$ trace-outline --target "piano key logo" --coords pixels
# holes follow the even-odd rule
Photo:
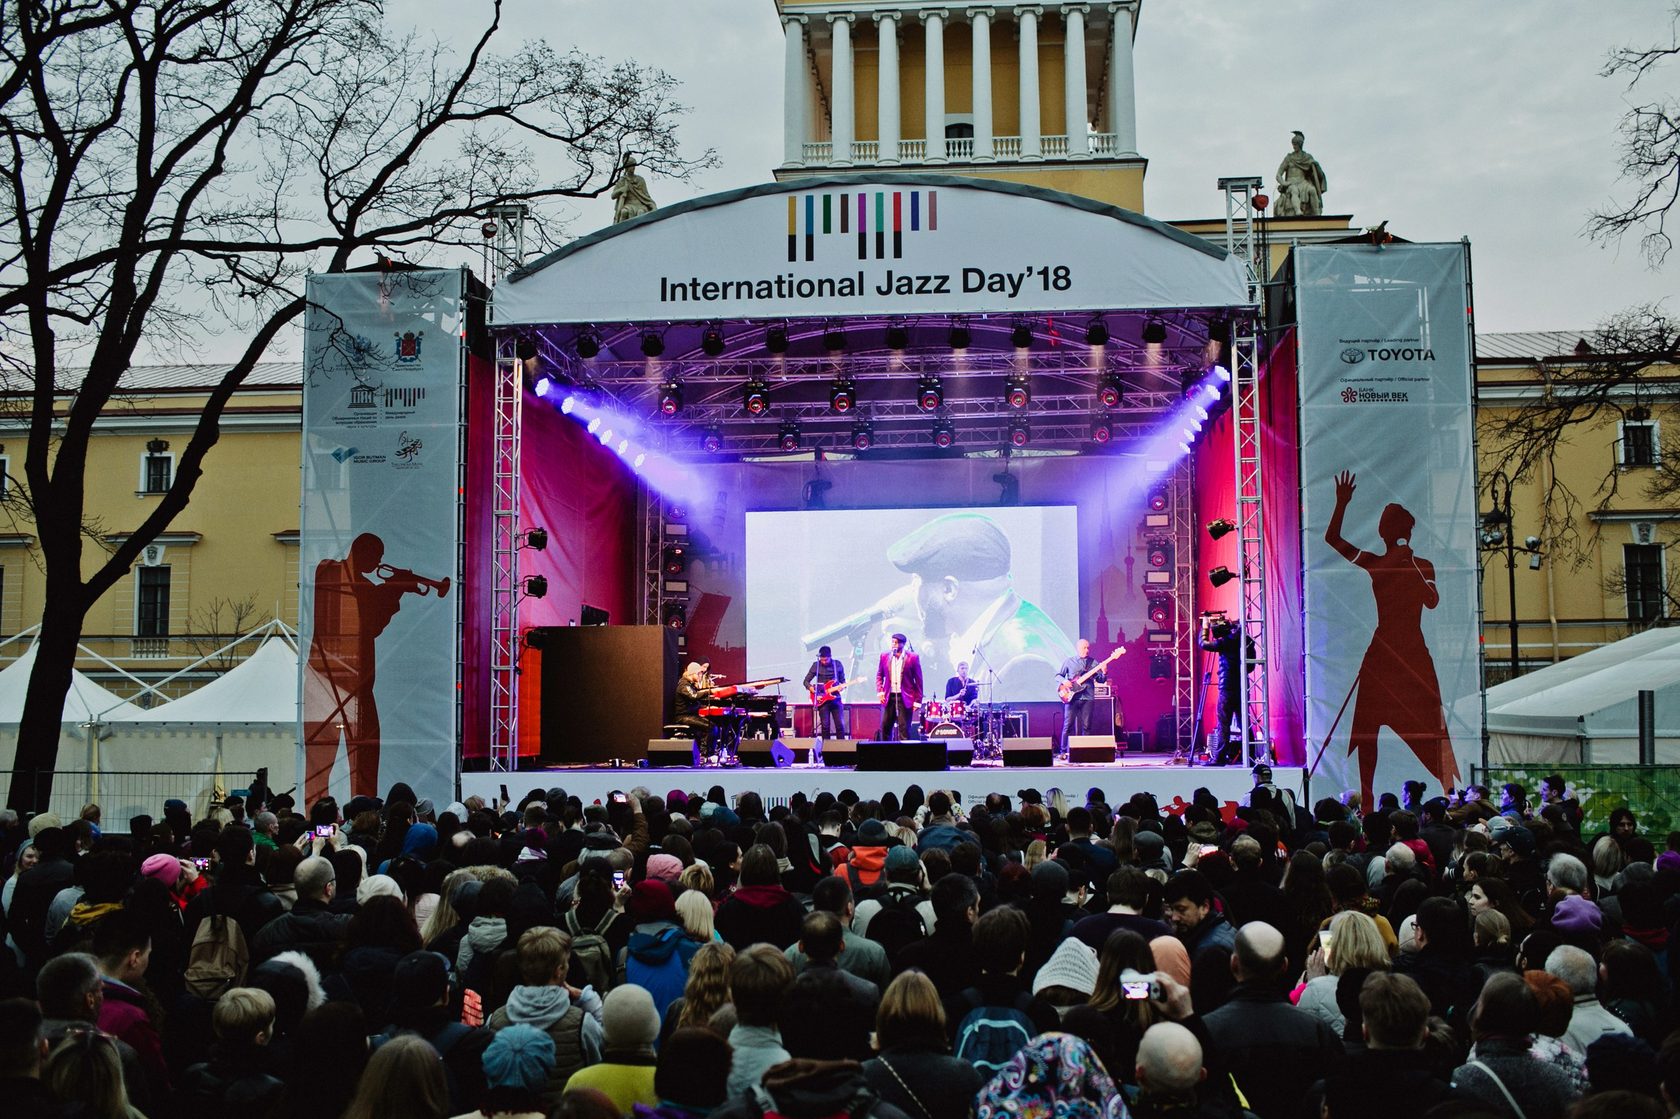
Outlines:
[[[848,253],[854,246],[858,260],[902,259],[905,235],[936,232],[938,228],[938,190],[905,190],[847,191],[788,195],[787,200],[787,249],[789,262],[814,261],[819,237],[826,244],[838,239],[847,246]]]

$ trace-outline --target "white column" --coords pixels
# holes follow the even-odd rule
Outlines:
[[[990,162],[994,161],[993,146],[992,85],[990,21],[995,9],[976,8],[969,11],[972,34],[972,91],[974,142],[974,161],[979,162]]]
[[[897,13],[883,12],[875,16],[879,48],[878,55],[878,124],[877,132],[879,145],[878,162],[889,165],[899,164],[899,144],[901,129],[900,85]]]
[[[1113,28],[1108,96],[1109,114],[1109,131],[1116,136],[1116,151],[1123,155],[1136,153],[1137,148],[1133,44],[1135,9],[1130,5],[1111,5]]]
[[[832,74],[831,109],[832,163],[839,165],[850,165],[852,161],[852,146],[855,134],[854,122],[855,102],[851,30],[853,16],[849,13],[835,13],[828,15],[832,30]]]
[[[1089,159],[1087,72],[1086,68],[1085,15],[1088,9],[1082,5],[1067,5],[1062,9],[1065,45],[1064,73],[1065,77],[1065,127],[1067,134],[1069,159]]]
[[[1042,159],[1041,135],[1042,131],[1039,90],[1038,19],[1044,9],[1036,6],[1025,6],[1015,9],[1019,44],[1019,104],[1021,151],[1021,160],[1036,161]]]
[[[943,45],[945,11],[940,10],[928,10],[921,13],[925,34],[925,109],[926,163],[943,164],[947,162],[945,139],[945,79]]]
[[[784,166],[795,167],[803,165],[803,148],[807,131],[808,73],[805,39],[805,16],[784,16],[783,23],[785,34],[784,112]]]

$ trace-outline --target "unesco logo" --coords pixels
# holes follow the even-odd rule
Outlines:
[[[1356,347],[1346,347],[1340,353],[1340,360],[1344,363],[1350,365],[1355,365],[1365,360],[1366,354],[1364,350]]]

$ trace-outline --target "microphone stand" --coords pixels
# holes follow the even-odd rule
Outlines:
[[[998,674],[985,657],[981,649],[977,645],[973,652],[971,659],[979,664],[983,670],[984,674],[977,683],[979,688],[984,690],[985,702],[981,705],[985,708],[984,731],[982,738],[988,758],[1001,756],[1001,745],[1000,720],[993,709],[992,692]]]

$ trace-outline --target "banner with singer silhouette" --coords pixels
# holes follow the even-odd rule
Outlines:
[[[422,791],[453,788],[457,680],[457,499],[465,273],[458,270],[317,275],[309,279],[305,358],[303,478],[299,569],[301,630],[299,783],[307,804],[322,796],[380,795],[398,780]]]
[[[1294,253],[1300,343],[1301,461],[1308,758],[1315,765],[1315,796],[1359,789],[1368,812],[1378,791],[1398,792],[1405,780],[1422,780],[1430,797],[1465,781],[1479,756],[1481,719],[1476,501],[1468,276],[1465,246],[1449,245],[1303,246]]]

